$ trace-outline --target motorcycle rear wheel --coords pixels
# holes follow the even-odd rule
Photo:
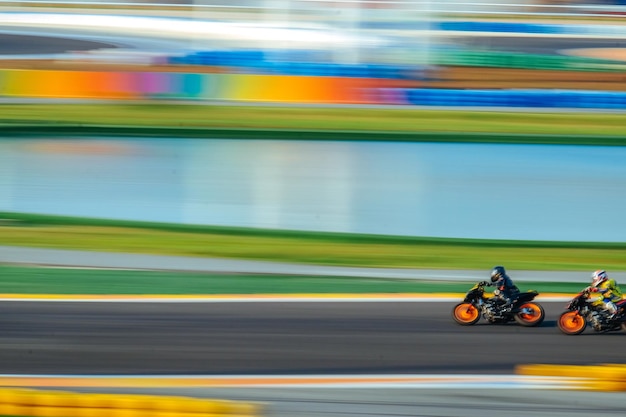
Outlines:
[[[585,329],[587,324],[585,318],[579,315],[577,311],[566,311],[560,315],[557,324],[560,330],[564,333],[568,335],[577,335],[582,333]]]
[[[533,302],[526,302],[519,306],[520,312],[514,315],[515,321],[522,326],[527,327],[534,327],[540,325],[544,321],[545,315],[545,311],[541,305]]]
[[[480,318],[480,312],[477,307],[470,303],[458,303],[453,309],[452,314],[453,318],[458,324],[463,325],[472,325],[478,322]]]

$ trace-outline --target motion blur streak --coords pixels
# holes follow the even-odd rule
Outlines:
[[[5,139],[0,144],[0,157],[7,160],[0,168],[0,211],[190,224],[394,235],[525,240],[587,241],[599,238],[606,242],[621,242],[626,233],[621,207],[626,206],[626,195],[621,191],[626,183],[626,148],[600,146],[514,145],[441,143],[291,141],[271,140],[255,141],[219,139],[162,139],[150,142],[140,139],[81,140]],[[596,196],[601,189],[603,204],[598,206]],[[590,160],[604,161],[600,164],[589,164]]]

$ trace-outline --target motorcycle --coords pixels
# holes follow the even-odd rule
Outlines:
[[[463,302],[459,303],[453,308],[452,315],[455,321],[461,325],[474,325],[480,320],[481,314],[489,323],[496,324],[502,324],[514,321],[525,327],[532,327],[540,325],[544,321],[545,315],[544,307],[532,300],[540,294],[536,291],[532,290],[519,293],[510,305],[505,305],[499,297],[492,296],[490,297],[485,294],[484,288],[488,283],[483,281],[474,285],[466,294]]]
[[[626,331],[626,299],[616,303],[619,312],[614,317],[610,317],[610,312],[603,308],[592,304],[594,300],[588,299],[591,290],[586,288],[567,303],[565,312],[560,315],[557,324],[560,330],[567,335],[577,335],[583,333],[588,323],[597,332],[603,332],[623,330]]]

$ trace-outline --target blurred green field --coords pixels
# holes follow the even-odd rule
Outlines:
[[[508,134],[578,135],[608,136],[617,137],[617,144],[626,144],[626,125],[623,114],[617,113],[613,114],[547,111],[532,112],[514,111],[509,112],[433,110],[406,108],[345,108],[277,106],[235,106],[188,104],[132,104],[0,104],[0,127],[25,125],[36,126],[123,126],[177,128],[196,128],[269,129],[290,130],[408,132],[506,133]]]
[[[0,245],[5,245],[118,252],[273,261],[308,264],[346,266],[489,270],[494,264],[503,264],[512,269],[523,270],[536,270],[591,271],[602,268],[613,271],[626,270],[626,243],[510,241],[462,239],[421,238],[350,234],[297,232],[271,230],[114,221],[0,213]]]
[[[30,216],[0,213],[0,245],[8,245],[227,258],[263,260],[328,265],[411,268],[488,269],[495,264],[505,264],[510,268],[522,270],[593,270],[601,267],[610,270],[626,270],[626,244],[497,241],[325,234],[230,228],[192,227]],[[198,129],[200,138],[204,128],[297,130],[316,133],[334,130],[356,132],[404,132],[477,133],[471,140],[485,140],[479,133],[506,134],[505,139],[497,137],[493,141],[503,140],[529,142],[534,138],[523,134],[545,135],[542,140],[560,143],[626,145],[626,125],[623,114],[601,114],[542,112],[445,111],[412,109],[225,106],[187,104],[129,104],[0,105],[0,127],[37,126],[44,135],[46,128],[87,127],[119,126],[172,129],[181,128]]]
[[[0,294],[54,294],[77,295],[104,295],[108,294],[131,295],[149,294],[156,295],[276,294],[361,294],[384,293],[390,294],[411,293],[464,293],[472,286],[472,282],[453,282],[333,277],[250,275],[113,270],[91,270],[52,268],[16,267],[0,265]],[[576,293],[584,286],[579,283],[524,282],[518,284],[521,290],[535,289],[541,293]]]

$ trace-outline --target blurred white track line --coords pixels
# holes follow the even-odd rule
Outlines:
[[[461,294],[457,297],[443,295],[439,297],[426,295],[414,296],[399,294],[400,295],[374,296],[369,294],[357,295],[334,294],[330,295],[292,296],[268,295],[218,296],[186,296],[180,297],[164,295],[159,297],[153,296],[94,296],[88,295],[82,296],[52,295],[22,296],[18,295],[12,296],[0,296],[0,302],[64,302],[87,303],[264,303],[305,302],[312,303],[319,302],[323,303],[334,302],[346,303],[351,302],[420,302],[447,303],[460,302],[464,298]],[[571,296],[548,296],[537,297],[537,302],[565,302],[571,300]]]
[[[513,375],[437,375],[433,374],[415,375],[303,375],[299,376],[267,375],[250,376],[244,375],[225,375],[221,376],[201,375],[117,375],[98,376],[94,375],[34,375],[0,374],[0,384],[9,386],[70,387],[107,387],[111,388],[152,387],[210,387],[219,388],[228,387],[247,388],[251,387],[332,388],[432,388],[449,389],[453,388],[492,389],[578,389],[581,380],[575,378]]]

